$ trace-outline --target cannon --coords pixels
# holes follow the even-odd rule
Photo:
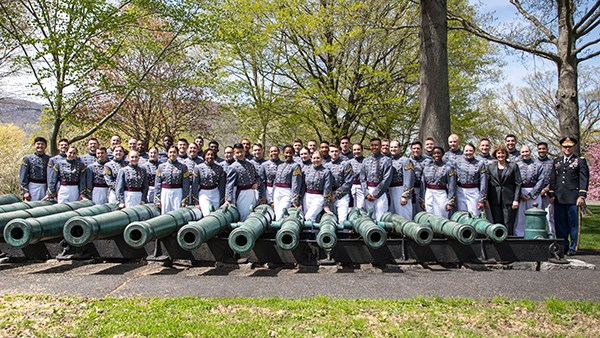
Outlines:
[[[14,194],[2,194],[4,195],[0,195],[0,205],[4,205],[11,204],[15,203],[22,202],[22,199],[16,195]]]
[[[276,243],[281,249],[288,250],[293,250],[298,246],[300,238],[300,233],[302,232],[304,225],[304,214],[301,208],[292,207],[284,210],[283,218],[280,221],[271,223],[271,227],[279,229],[276,234]]]
[[[235,252],[241,254],[249,252],[254,246],[258,238],[265,232],[266,232],[271,223],[274,218],[274,212],[270,205],[258,205],[243,223],[239,224],[229,235],[228,242],[231,249]]]
[[[457,211],[451,216],[451,220],[459,223],[472,225],[478,235],[485,236],[498,243],[503,241],[507,238],[508,234],[508,230],[504,225],[491,223],[490,221],[485,218],[481,217],[476,217],[471,213],[467,211]]]
[[[0,213],[10,212],[20,210],[32,209],[33,208],[43,206],[47,206],[51,205],[56,204],[56,200],[49,200],[45,201],[38,201],[26,202],[28,201],[23,202],[11,203],[13,204],[0,205]]]
[[[4,229],[4,238],[7,244],[17,248],[22,248],[39,242],[62,237],[63,233],[63,227],[67,221],[73,217],[80,216],[92,216],[118,210],[118,205],[115,203],[108,203],[106,204],[96,205],[62,213],[35,218],[21,219],[15,219],[9,222]]]
[[[133,222],[146,220],[160,215],[160,210],[155,204],[147,203],[148,204],[139,205],[132,207],[95,216],[75,217],[71,218],[65,225],[63,229],[63,238],[71,245],[77,247],[83,246],[97,239],[107,238],[121,234],[127,225]]]
[[[547,212],[543,209],[539,209],[539,205],[536,201],[531,208],[526,210],[525,213],[526,223],[526,227],[524,233],[524,239],[541,239],[554,238],[554,235],[548,231],[547,226],[546,216]]]
[[[191,251],[197,249],[206,241],[220,234],[231,230],[232,223],[238,222],[240,217],[239,212],[236,206],[232,205],[229,206],[225,205],[196,222],[191,222],[181,228],[177,234],[177,241],[180,247],[186,250]]]
[[[417,223],[397,214],[390,212],[386,212],[380,220],[386,224],[386,229],[391,232],[409,238],[419,245],[424,246],[429,245],[433,239],[434,235],[433,231],[429,226],[420,224]]]
[[[372,249],[377,249],[383,246],[386,242],[387,234],[384,228],[376,223],[372,218],[372,209],[368,212],[360,208],[355,208],[347,215],[347,221],[344,221],[344,226],[348,225],[352,228],[354,232],[360,235],[367,246]]]
[[[322,249],[328,250],[333,248],[337,243],[337,238],[336,231],[338,224],[337,216],[333,214],[329,214],[326,213],[322,215],[319,224],[314,226],[319,228],[319,232],[318,232],[316,237],[317,243]]]
[[[456,240],[460,243],[465,245],[469,245],[473,243],[476,237],[476,232],[473,226],[467,224],[463,224],[435,215],[425,212],[418,212],[414,219],[417,223],[431,227],[434,233]]]
[[[10,221],[17,218],[21,219],[34,218],[46,216],[65,212],[75,210],[86,207],[92,206],[94,205],[92,201],[79,201],[67,203],[55,204],[37,207],[30,209],[19,210],[0,214],[0,236],[3,236],[5,226]]]
[[[202,218],[202,214],[201,210],[193,206],[188,206],[170,212],[166,214],[147,220],[130,223],[125,229],[123,233],[124,239],[127,244],[134,248],[141,248],[153,240],[166,237],[177,231],[183,226],[192,221],[198,220]]]

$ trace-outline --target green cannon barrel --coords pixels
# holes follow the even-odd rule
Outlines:
[[[13,219],[21,219],[34,218],[46,216],[65,212],[75,210],[86,207],[92,206],[94,205],[92,201],[76,201],[78,202],[63,203],[36,207],[31,209],[19,210],[0,214],[0,236],[3,236],[5,225]]]
[[[274,218],[274,212],[270,205],[259,205],[254,210],[243,223],[242,223],[230,233],[228,240],[230,248],[237,253],[243,254],[249,252],[254,246],[256,241],[268,228]]]
[[[304,222],[304,214],[302,209],[291,207],[284,212],[284,216],[278,223],[280,228],[276,234],[276,243],[281,249],[288,250],[293,250],[298,246],[300,238],[300,234],[303,228]]]
[[[483,236],[489,237],[491,239],[496,242],[502,242],[507,238],[508,234],[508,230],[504,225],[491,223],[490,221],[485,218],[479,217],[474,217],[470,212],[466,211],[457,211],[451,216],[451,220],[460,223],[472,225],[475,229],[477,234]]]
[[[412,240],[419,245],[424,246],[429,245],[433,239],[434,235],[433,230],[428,226],[419,224],[408,219],[400,215],[391,212],[387,212],[382,216],[381,221],[387,223],[391,223],[392,227],[388,230],[391,232],[403,236]]]
[[[186,207],[177,209],[165,214],[145,221],[141,221],[130,223],[125,229],[123,233],[124,239],[127,244],[134,248],[141,248],[153,240],[166,237],[177,231],[183,226],[192,221],[198,220],[202,218],[202,214],[201,210],[193,206]]]
[[[49,200],[45,201],[38,201],[26,202],[28,201],[23,202],[11,203],[13,204],[0,205],[0,213],[10,212],[19,210],[23,210],[30,209],[42,206],[47,206],[51,205],[56,204],[56,200]]]
[[[318,226],[319,230],[316,237],[317,243],[322,249],[328,250],[333,248],[337,243],[337,237],[336,232],[338,221],[337,216],[333,214],[324,213],[321,218]]]
[[[179,246],[185,250],[191,251],[198,248],[206,241],[220,234],[231,230],[231,224],[239,221],[239,212],[236,206],[232,205],[230,206],[224,206],[211,213],[198,221],[189,223],[181,228],[178,232],[177,239]]]
[[[371,217],[371,214],[360,208],[355,208],[348,214],[347,219],[354,232],[359,234],[363,239],[368,248],[377,249],[383,246],[386,242],[387,234],[384,228],[376,223]]]
[[[133,222],[146,220],[160,215],[160,210],[155,204],[147,203],[148,204],[139,205],[132,207],[95,216],[75,217],[71,218],[65,225],[63,229],[63,235],[65,240],[71,245],[77,247],[83,246],[97,239],[107,238],[121,234],[127,225]]]
[[[92,216],[118,210],[118,205],[115,203],[108,203],[74,210],[52,215],[35,218],[21,219],[15,219],[9,222],[4,229],[4,236],[6,243],[14,247],[21,248],[43,241],[63,237],[63,228],[66,222],[70,219],[77,216]]]
[[[456,240],[460,243],[466,245],[473,243],[476,237],[476,232],[473,226],[467,224],[463,224],[435,215],[425,212],[418,212],[413,221],[423,225],[430,226],[435,233]]]
[[[21,198],[14,194],[2,194],[4,195],[0,195],[0,205],[4,205],[11,204],[19,202],[22,202]]]

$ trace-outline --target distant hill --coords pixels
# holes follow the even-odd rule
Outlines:
[[[39,122],[43,105],[30,101],[14,99],[2,99],[0,102],[0,122],[5,123],[11,123],[23,129],[28,135],[39,130],[38,122]]]

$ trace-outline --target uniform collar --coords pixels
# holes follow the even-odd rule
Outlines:
[[[35,155],[39,157],[44,157],[46,155],[45,152],[41,154],[37,153],[39,152],[34,152]]]

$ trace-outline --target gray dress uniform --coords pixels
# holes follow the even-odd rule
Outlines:
[[[110,161],[104,165],[104,176],[105,182],[109,187],[110,191],[111,189],[114,194],[115,190],[116,182],[117,175],[119,170],[129,164],[129,162],[123,158],[119,160],[114,159]],[[115,202],[116,200],[116,194],[115,196]],[[109,202],[111,202],[110,200],[109,198]]]
[[[267,160],[263,158],[258,158],[254,157],[249,161],[255,166],[256,172],[259,176],[261,183],[257,190],[258,194],[257,199],[263,198],[261,197],[266,197],[267,193],[266,192],[266,183],[262,181],[262,179],[260,176],[260,169],[262,164],[266,162],[267,162]]]
[[[223,205],[225,197],[226,178],[225,173],[222,167],[214,162],[211,164],[204,162],[194,168],[192,179],[192,196],[193,204],[198,204],[199,202],[198,196],[201,190],[211,190],[216,188],[219,194],[218,202],[214,204]]]
[[[49,182],[47,196],[57,192],[56,188],[58,181],[61,185],[70,186],[78,186],[79,190],[79,195],[87,195],[86,189],[85,174],[86,167],[84,165],[80,160],[76,159],[72,160],[64,159],[55,163],[52,171],[48,178]]]
[[[506,160],[512,162],[517,162],[521,160],[520,153],[520,152],[516,147],[513,151],[509,151],[509,158]]]
[[[148,175],[148,179],[149,191],[147,199],[149,203],[154,203],[154,188],[155,184],[156,174],[158,167],[161,163],[159,159],[155,160],[149,160],[143,162],[141,165],[145,166]]]
[[[453,164],[457,161],[459,157],[463,156],[464,152],[460,149],[455,149],[457,150],[450,150],[445,153],[442,159],[444,161]]]
[[[432,161],[424,165],[421,180],[421,193],[420,202],[426,203],[426,211],[446,218],[449,214],[445,211],[446,205],[456,206],[456,197],[457,177],[455,168],[452,164],[442,161],[438,162]],[[432,191],[432,194],[427,194],[428,189]],[[434,193],[434,192],[444,191],[444,193]]]
[[[141,201],[147,204],[147,198],[149,185],[148,174],[145,166],[129,164],[118,171],[115,188],[117,196],[117,203],[125,203],[124,195],[124,191],[141,192]]]
[[[485,155],[480,154],[476,155],[475,158],[476,159],[480,161],[484,161],[484,165],[485,163],[486,167],[488,166],[495,161],[496,161],[489,153]]]
[[[348,161],[354,158],[353,151],[351,150],[347,152],[341,152],[340,154],[340,158],[344,161]]]
[[[94,188],[106,188],[110,187],[106,184],[104,176],[104,168],[108,161],[101,162],[97,161],[87,166],[85,175],[86,179],[86,197],[92,201],[92,197]]]
[[[323,157],[322,163],[324,164],[330,162],[331,162],[331,156],[329,155],[327,155]]]
[[[389,189],[390,203],[390,211],[406,217],[408,219],[412,219],[413,214],[412,199],[414,190],[415,170],[413,163],[409,158],[400,155],[392,156],[392,178]],[[401,198],[407,198],[409,202],[405,207],[401,205]]]
[[[525,160],[521,158],[515,163],[518,165],[522,180],[521,191],[521,195],[527,195],[531,198],[526,201],[519,200],[519,205],[515,228],[515,235],[520,237],[524,236],[525,226],[525,211],[528,209],[533,207],[533,203],[538,203],[541,207],[541,197],[540,195],[546,181],[544,174],[544,167],[542,164],[531,159]]]
[[[360,179],[360,172],[363,166],[364,156],[354,157],[348,161],[349,162],[353,172],[353,184],[351,190],[351,196],[350,207],[355,208],[353,207],[364,208],[364,194],[362,190]]]
[[[48,180],[52,173],[54,166],[56,163],[62,160],[65,160],[67,157],[66,153],[58,153],[60,154],[54,156],[49,159],[48,163],[47,174]],[[57,184],[56,189],[57,191],[60,186],[61,185],[58,185]]]
[[[204,160],[198,156],[192,158],[191,156],[187,155],[186,155],[185,159],[178,159],[180,162],[187,166],[188,170],[188,173],[193,174],[196,166],[204,162]],[[191,204],[195,204],[193,198],[194,198],[191,193],[187,201],[186,199],[186,204],[191,205]]]
[[[336,208],[333,212],[337,213],[339,222],[346,221],[346,217],[350,209],[350,201],[351,191],[354,179],[354,174],[349,161],[343,161],[341,157],[336,160],[325,164],[325,167],[331,171],[333,181],[332,184],[332,196],[335,196],[336,200],[332,205]]]
[[[486,203],[487,199],[487,167],[484,161],[481,161],[473,157],[469,159],[463,156],[461,156],[456,163],[457,183],[458,190],[457,188],[457,205],[459,210],[472,212],[473,214],[478,215],[480,211],[476,208],[478,203]]]
[[[94,152],[90,152],[86,154],[81,156],[80,159],[84,164],[86,167],[86,168],[97,161],[96,153]]]
[[[360,177],[361,185],[365,198],[365,207],[367,210],[372,208],[374,209],[373,218],[379,221],[383,215],[388,209],[388,203],[387,192],[392,180],[392,164],[391,158],[380,153],[364,159]],[[372,202],[368,201],[366,198],[368,194],[372,194],[376,200]]]
[[[555,229],[554,214],[554,205],[549,202],[549,185],[551,173],[553,166],[553,160],[547,156],[543,157],[538,157],[535,161],[539,164],[544,167],[544,188],[541,190],[546,192],[546,196],[542,198],[541,208],[548,212],[546,217],[548,226],[548,231],[554,234],[556,233]]]
[[[216,162],[216,159],[215,162],[220,165],[221,165],[224,170],[224,172],[227,174],[229,172],[229,168],[234,162],[235,164],[235,159],[231,159],[233,160],[224,160],[220,162]]]
[[[250,190],[254,184],[260,185],[260,179],[258,173],[254,164],[246,160],[236,161],[228,167],[226,190],[225,200],[232,203],[234,196],[234,187],[237,187],[237,191]]]
[[[331,208],[331,200],[333,184],[333,178],[330,170],[321,165],[317,167],[311,165],[304,173],[304,189],[303,208],[305,212],[305,220],[315,221],[318,214],[322,211],[324,206]]]
[[[418,157],[411,156],[411,160],[413,163],[415,176],[414,179],[414,183],[413,204],[413,215],[419,212],[424,211],[421,207],[420,203],[421,203],[420,199],[421,185],[421,179],[424,166],[431,162],[433,158],[422,155]]]
[[[19,174],[19,178],[21,189],[21,194],[23,195],[29,192],[32,196],[32,202],[41,199],[45,194],[47,187],[48,169],[48,165],[50,158],[50,156],[46,154],[40,155],[37,152],[23,157]],[[35,194],[29,190],[29,183],[33,183],[46,185],[41,191],[42,187],[40,185],[39,194]]]
[[[190,175],[186,165],[176,160],[176,161],[167,160],[167,162],[160,164],[157,168],[155,183],[155,203],[162,203],[161,196],[162,188],[175,189],[182,188],[182,201],[188,203],[190,192]]]
[[[168,159],[168,154],[166,149],[162,149],[158,150],[158,159],[161,163],[165,163]]]
[[[260,167],[259,171],[259,175],[261,182],[265,187],[264,188],[267,193],[267,203],[272,204],[273,202],[273,189],[277,173],[277,169],[279,164],[284,162],[278,158],[274,160],[271,159],[264,162]],[[269,194],[268,191],[272,191]]]

